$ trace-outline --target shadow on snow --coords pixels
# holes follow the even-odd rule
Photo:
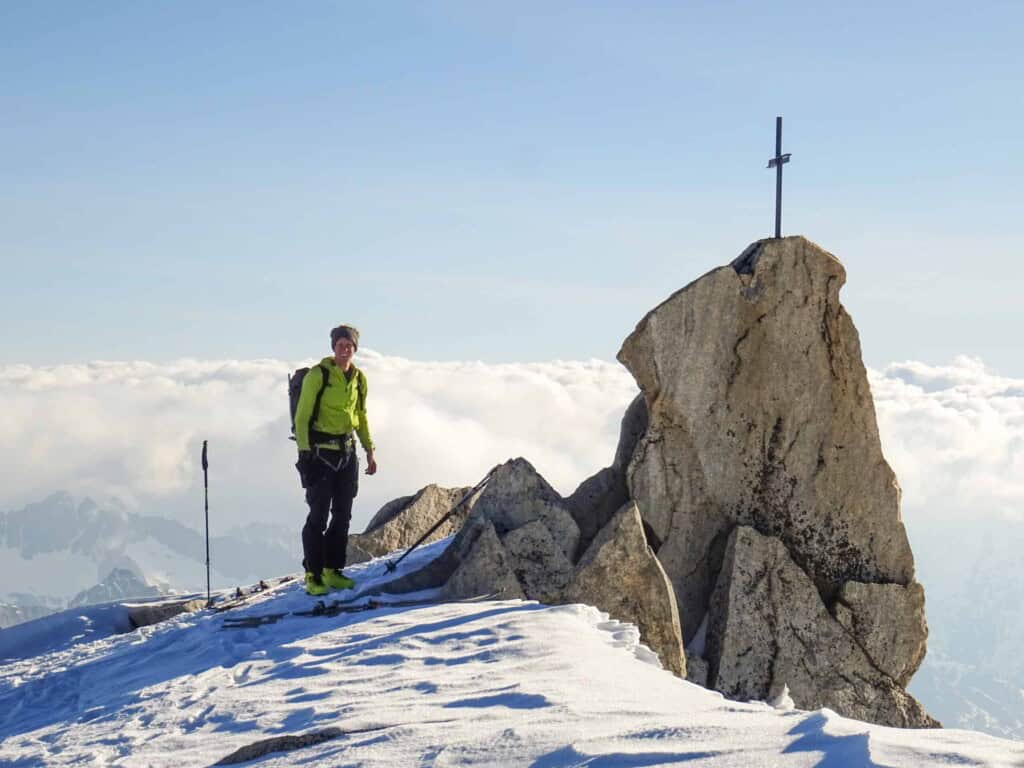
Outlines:
[[[544,609],[540,604],[523,604],[479,609],[470,614],[401,629],[381,636],[358,634],[339,650],[314,650],[315,663],[295,663],[296,658],[308,652],[293,644],[320,633],[351,627],[370,620],[435,607],[431,606],[384,607],[363,613],[343,614],[336,617],[288,617],[268,628],[268,645],[254,644],[250,633],[262,633],[263,628],[245,631],[244,635],[232,635],[239,630],[221,630],[224,614],[205,614],[193,623],[159,632],[141,641],[137,635],[121,635],[121,641],[106,649],[103,655],[29,681],[16,687],[6,684],[0,691],[0,736],[4,739],[61,723],[73,728],[76,723],[99,722],[123,716],[126,710],[142,710],[141,704],[168,696],[167,688],[161,685],[182,677],[194,677],[219,667],[230,668],[248,659],[254,650],[262,650],[275,666],[257,681],[239,683],[241,687],[258,685],[271,680],[310,677],[326,673],[322,666],[374,648],[382,648],[410,636],[446,632],[496,616]],[[199,721],[216,722],[224,730],[250,730],[251,722],[230,722],[230,716],[220,717],[204,709]],[[516,707],[544,705],[530,697],[519,699],[512,697],[492,704]],[[489,704],[468,702],[462,706],[485,706]],[[477,632],[466,632],[463,637],[475,636]]]

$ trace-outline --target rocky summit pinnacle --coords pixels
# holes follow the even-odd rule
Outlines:
[[[703,623],[708,627],[709,685],[729,672],[729,695],[765,699],[773,688],[787,683],[798,706],[827,705],[849,715],[901,725],[931,724],[924,712],[909,711],[904,700],[859,711],[853,690],[830,696],[814,689],[820,681],[802,671],[798,683],[786,678],[787,671],[779,644],[805,642],[826,648],[835,633],[850,638],[866,670],[901,669],[900,678],[883,684],[904,685],[924,655],[923,593],[914,582],[914,561],[899,511],[899,487],[881,449],[873,403],[855,326],[838,299],[847,274],[837,258],[802,236],[755,242],[729,265],[714,270],[681,289],[646,315],[626,340],[617,356],[638,381],[650,416],[647,430],[636,446],[627,471],[627,490],[660,543],[658,556],[674,586],[688,642]],[[894,585],[885,596],[901,606],[893,615],[904,617],[902,659],[887,659],[885,644],[866,645],[833,617],[852,609],[841,597],[851,584]],[[780,589],[795,572],[806,579],[814,607],[776,601],[738,609],[736,601],[760,580],[777,580]],[[735,671],[732,657],[751,653],[753,630],[771,635],[758,646],[765,649],[756,681]],[[862,626],[878,614],[866,611],[846,623]],[[730,588],[730,579],[755,579],[747,590]],[[782,548],[747,545],[766,538]],[[736,533],[741,527],[750,532],[737,547]],[[843,686],[829,679],[831,690]]]
[[[452,539],[439,557],[385,585],[390,592],[437,588],[454,599],[492,593],[550,603],[584,602],[634,625],[666,669],[739,700],[787,698],[803,709],[827,707],[849,717],[906,728],[938,725],[905,689],[925,654],[924,590],[914,580],[914,562],[899,510],[899,486],[881,451],[873,403],[855,327],[838,299],[847,274],[838,259],[802,236],[755,242],[732,262],[690,283],[645,315],[618,355],[642,390],[625,412],[613,463],[582,482],[569,498],[561,498],[524,458],[502,464],[465,513],[451,525]],[[364,539],[384,549],[415,541],[450,502],[454,490],[431,488],[387,504]]]

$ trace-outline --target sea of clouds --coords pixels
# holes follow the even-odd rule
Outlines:
[[[1007,378],[988,370],[979,359],[961,355],[947,366],[933,366],[911,361],[891,364],[881,371],[869,371],[869,379],[874,397],[883,450],[903,489],[903,507],[906,515],[925,515],[929,520],[948,519],[1024,521],[1024,380]]]
[[[209,441],[211,527],[215,529],[254,520],[280,523],[303,518],[305,506],[294,467],[296,446],[289,438],[287,375],[302,363],[273,360],[221,361],[180,360],[168,363],[97,362],[46,367],[0,366],[0,460],[4,467],[0,509],[14,509],[60,489],[101,502],[114,496],[137,510],[173,516],[196,527],[196,509],[202,506],[201,444]],[[386,500],[413,493],[431,481],[450,486],[475,484],[493,465],[516,456],[526,456],[559,492],[570,493],[579,481],[612,460],[623,410],[637,392],[634,382],[620,365],[602,361],[494,365],[475,362],[419,362],[360,350],[358,364],[366,371],[369,384],[368,409],[380,472],[374,478],[363,475],[354,515],[354,528],[360,528]]]
[[[136,510],[173,516],[196,527],[202,500],[201,442],[209,440],[211,527],[215,530],[250,521],[287,522],[301,519],[305,509],[294,468],[295,448],[288,438],[287,374],[301,363],[274,360],[220,361],[181,360],[168,363],[98,362],[41,367],[0,365],[0,509],[14,509],[60,489],[101,502],[114,496]],[[359,530],[382,503],[428,484],[472,485],[495,463],[524,455],[563,495],[613,458],[621,414],[638,391],[630,375],[619,364],[598,360],[513,364],[415,361],[361,350],[358,362],[368,374],[370,419],[381,471],[374,478],[363,476],[353,527]],[[903,361],[869,373],[884,450],[900,481],[906,516],[1021,519],[1024,508],[1024,381],[1000,377],[974,358],[960,357],[943,367]]]

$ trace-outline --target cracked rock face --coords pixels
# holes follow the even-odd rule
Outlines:
[[[443,577],[445,594],[453,598],[465,598],[500,593],[505,598],[526,598],[555,603],[572,572],[572,558],[579,540],[579,530],[561,497],[525,459],[519,458],[507,462],[496,469],[488,483],[476,498],[472,511],[446,551],[437,561],[447,570]],[[432,562],[424,570],[438,569]]]
[[[491,594],[500,594],[503,599],[521,599],[526,597],[512,569],[512,562],[490,521],[480,519],[467,526],[464,531],[474,534],[472,543],[459,542],[460,548],[465,550],[444,586],[443,594],[450,599],[462,599]]]
[[[388,585],[389,591],[442,586],[443,594],[450,599],[470,598],[482,595],[500,595],[502,599],[526,598],[550,604],[584,602],[608,613],[614,619],[637,624],[643,641],[659,656],[665,668],[683,677],[686,673],[679,618],[672,585],[647,542],[641,517],[634,503],[626,503],[590,537],[583,555],[576,559],[581,533],[565,500],[560,497],[525,459],[514,459],[499,467],[477,498],[472,512],[440,558]]]
[[[899,687],[920,663],[927,633],[922,609],[923,594],[914,582],[914,562],[899,510],[899,486],[881,451],[874,408],[855,327],[838,299],[846,271],[837,259],[803,237],[756,242],[730,265],[715,269],[679,291],[649,313],[625,341],[618,357],[638,381],[650,420],[625,472],[628,492],[637,503],[685,615],[684,638],[689,643],[705,615],[722,615],[722,605],[712,605],[712,591],[722,598],[720,573],[734,528],[742,525],[776,541],[816,594],[834,630],[877,657],[871,660],[884,674],[877,684]],[[734,616],[719,634],[718,650],[707,649],[711,685],[729,695],[729,664],[714,656],[732,642],[745,643],[746,634],[767,632],[763,613],[744,621]],[[901,643],[889,643],[891,632],[876,607],[884,599],[891,622],[899,624]],[[898,586],[888,593],[849,587],[849,583]],[[801,684],[784,679],[799,702]],[[805,695],[829,683],[807,681]],[[826,605],[846,623],[836,623]],[[797,632],[784,641],[797,642]]]
[[[804,709],[830,708],[845,716],[898,727],[933,727],[938,725],[889,672],[874,661],[881,649],[877,645],[863,642],[870,635],[858,635],[831,616],[807,574],[795,564],[781,541],[740,525],[731,532],[725,550],[722,568],[712,595],[706,651],[711,660],[708,684],[731,698],[766,700],[787,685],[797,707]]]
[[[389,552],[411,546],[439,520],[471,489],[467,488],[445,488],[432,484],[423,488],[414,495],[398,498],[384,505],[369,523],[364,533],[350,536],[350,542],[373,558]],[[460,528],[472,509],[474,500],[470,499],[430,536],[424,543],[435,541],[452,534]],[[350,556],[348,562],[361,562],[361,559],[354,559]]]
[[[858,644],[880,669],[902,686],[906,686],[924,659],[926,647],[920,636],[920,627],[925,626],[925,603],[923,586],[915,582],[905,586],[894,584],[866,584],[858,582],[846,582],[834,608],[836,618],[856,640]]]
[[[874,409],[856,331],[837,296],[846,274],[838,260],[801,236],[755,243],[734,265],[716,269],[682,289],[649,313],[626,340],[618,356],[635,377],[647,402],[651,422],[634,453],[627,475],[630,494],[662,543],[658,553],[688,613],[701,616],[706,607],[726,536],[735,524],[744,524],[780,539],[826,598],[834,595],[846,581],[909,584],[914,576],[913,558],[899,512],[899,487],[881,452]]]
[[[547,526],[540,520],[535,520],[508,533],[502,542],[513,563],[513,571],[525,594],[543,603],[557,603],[562,591],[572,576],[573,565],[553,538]]]
[[[632,500],[622,507],[594,539],[578,563],[561,601],[567,603],[579,602],[597,607],[618,620],[633,623],[639,628],[643,641],[658,655],[663,667],[682,677],[686,677],[687,670],[681,637],[680,619],[671,584],[656,557],[647,545],[639,511]]]
[[[579,530],[563,499],[525,459],[517,458],[500,466],[477,498],[471,517],[484,517],[492,522],[498,534],[503,538],[507,533],[536,520],[543,522],[567,559],[573,558],[579,539]]]

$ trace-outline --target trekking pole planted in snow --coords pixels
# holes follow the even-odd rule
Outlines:
[[[425,533],[400,557],[395,561],[388,561],[385,569],[389,572],[394,572],[399,564],[414,550],[428,538],[446,521],[450,518],[452,514],[484,487],[491,478],[494,473],[501,465],[499,464],[492,468],[479,483],[469,491],[440,519]]]
[[[202,456],[201,460],[204,477],[204,501],[205,523],[206,545],[206,565],[207,587],[207,605],[209,606],[212,602],[210,591],[210,562],[209,539],[209,523],[208,500],[208,471],[207,448],[207,441],[204,439],[202,449]]]

